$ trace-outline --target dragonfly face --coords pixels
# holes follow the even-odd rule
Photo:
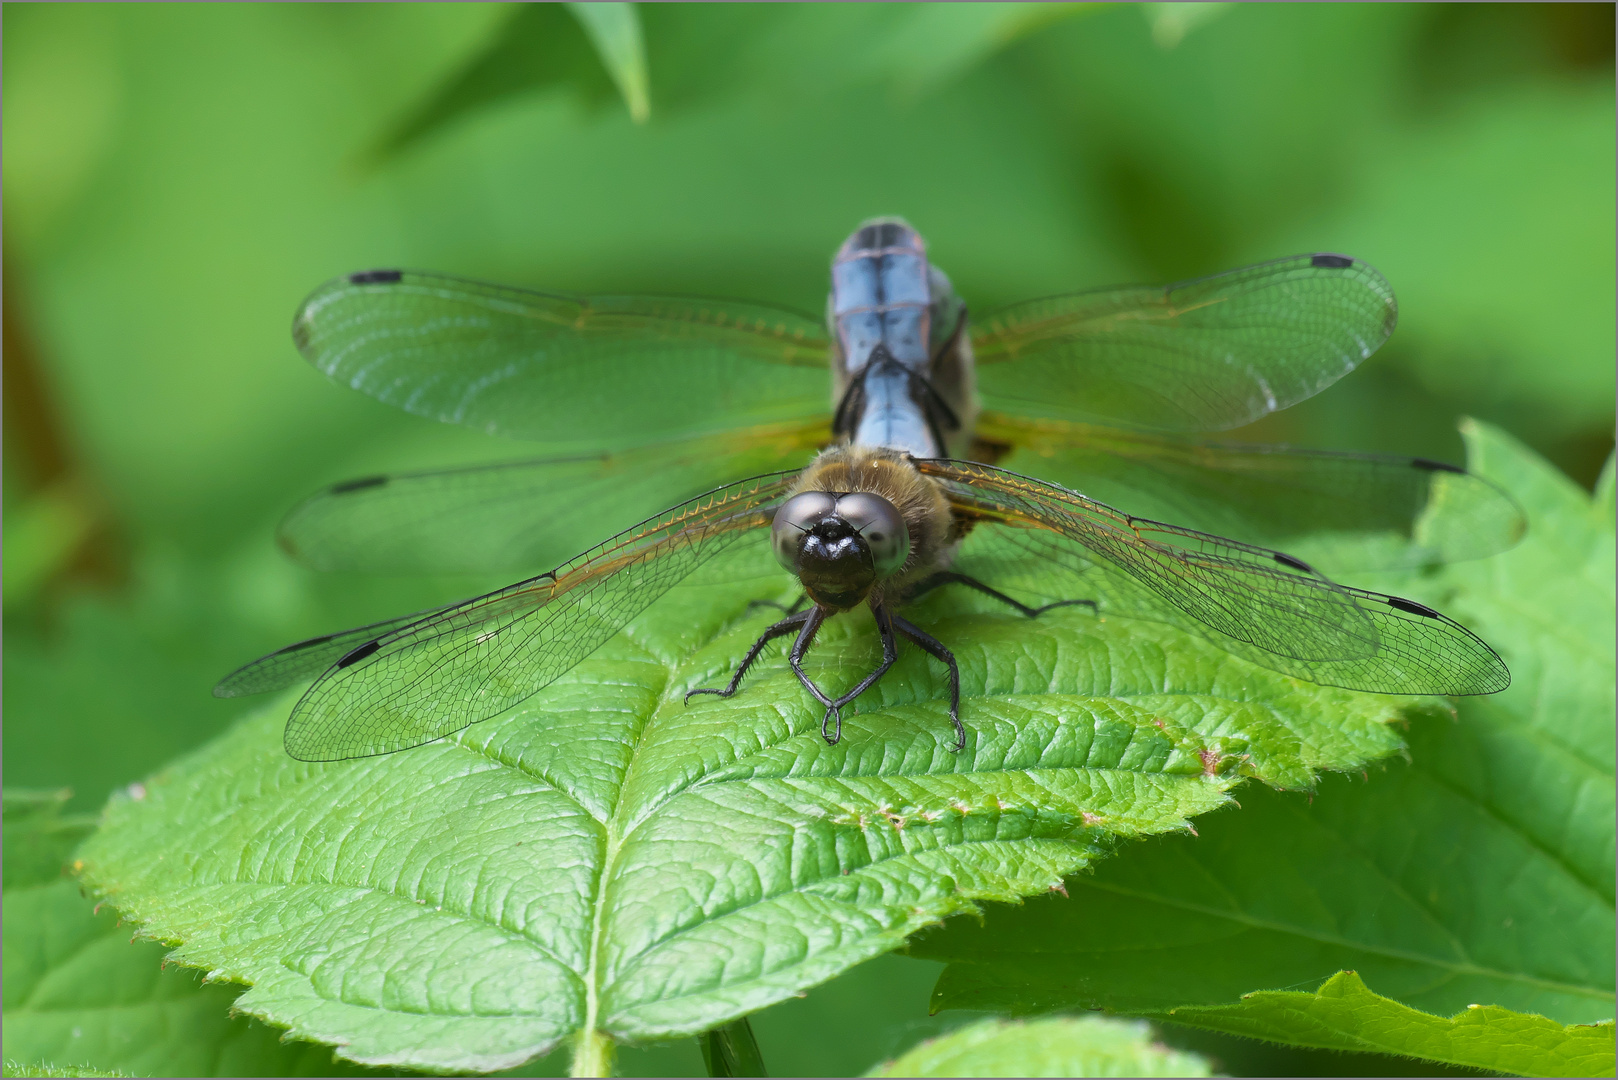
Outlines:
[[[877,579],[890,577],[902,567],[910,555],[909,531],[899,510],[882,496],[868,492],[804,491],[787,500],[776,513],[772,525],[772,544],[779,565],[798,577],[810,601],[832,611],[847,611],[865,601]]]
[[[1418,603],[1337,585],[1310,564],[1317,557],[1401,566],[1488,554],[1514,543],[1523,515],[1499,490],[1459,468],[1422,459],[1208,444],[1179,433],[1231,428],[1311,396],[1353,368],[1391,333],[1397,308],[1377,272],[1346,255],[1303,255],[1163,288],[1133,287],[1067,294],[991,312],[977,328],[914,230],[895,218],[863,224],[835,254],[827,322],[768,305],[662,297],[585,297],[519,290],[410,271],[365,272],[325,285],[305,302],[293,329],[300,350],[330,377],[416,413],[544,443],[553,456],[523,463],[352,480],[306,500],[282,523],[282,546],[312,566],[394,572],[556,567],[485,596],[289,646],[228,675],[215,692],[228,697],[315,680],[290,717],[285,745],[295,758],[328,761],[406,749],[496,715],[551,683],[674,585],[739,545],[768,543],[812,603],[765,629],[725,688],[691,691],[732,696],[769,641],[792,634],[787,663],[824,710],[821,733],[836,743],[843,709],[889,669],[903,637],[946,665],[954,749],[965,747],[956,663],[948,648],[898,612],[941,585],[973,587],[1027,616],[1073,604],[1176,624],[1254,662],[1315,683],[1394,694],[1474,694],[1501,690],[1510,678],[1498,656],[1462,627]],[[842,696],[825,694],[800,663],[825,619],[865,603],[873,611],[884,660]],[[654,508],[691,496],[565,561],[603,506]],[[1023,473],[962,459],[977,436]],[[836,409],[826,415],[823,378],[830,355]],[[1159,513],[1227,536],[1145,517]],[[1135,513],[1097,501],[1098,490]]]

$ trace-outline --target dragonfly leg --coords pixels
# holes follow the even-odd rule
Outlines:
[[[723,690],[712,688],[698,688],[685,693],[684,702],[688,705],[690,697],[701,694],[713,694],[726,699],[734,695],[746,673],[769,642],[798,628],[811,618],[812,610],[790,615],[766,629],[754,643],[736,670],[728,686]]]
[[[830,745],[834,745],[840,740],[841,728],[841,708],[855,699],[877,681],[890,669],[897,659],[897,649],[891,618],[885,607],[879,604],[872,604],[872,610],[876,620],[883,649],[883,659],[879,666],[865,677],[854,687],[839,698],[829,703],[822,725],[822,735]],[[827,727],[835,719],[835,734],[827,735]]]
[[[909,603],[946,584],[960,584],[979,591],[1012,607],[1024,615],[1032,618],[1056,607],[1081,605],[1090,607],[1093,613],[1098,610],[1097,602],[1087,599],[1063,600],[1037,607],[1026,605],[970,576],[952,571],[943,571],[930,576],[916,585],[905,597],[905,602]]]
[[[746,611],[750,612],[759,607],[772,607],[786,615],[796,614],[806,601],[807,593],[800,593],[798,597],[790,607],[773,600],[757,599],[749,601]]]
[[[821,731],[822,737],[829,745],[836,745],[841,739],[842,716],[839,708],[831,705],[823,716]],[[828,726],[832,729],[829,733]]]
[[[953,753],[961,751],[966,745],[966,732],[959,718],[959,672],[957,663],[952,653],[938,640],[905,619],[894,615],[892,622],[895,629],[948,667],[950,684],[950,700],[949,715],[956,734],[956,742],[952,749]]]
[[[800,682],[827,710],[822,723],[822,736],[833,746],[840,738],[841,724],[840,705],[824,693],[802,669],[802,660],[828,613],[817,606],[811,608],[803,614],[803,626],[788,654],[789,664]],[[835,733],[828,735],[827,729],[835,720]]]

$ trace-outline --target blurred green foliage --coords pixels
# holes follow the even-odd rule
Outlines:
[[[974,308],[1085,286],[1189,277],[1300,250],[1344,250],[1378,265],[1400,293],[1403,322],[1388,347],[1328,393],[1238,436],[1459,458],[1454,418],[1468,412],[1503,425],[1588,485],[1612,446],[1614,325],[1613,5],[1224,5],[1190,21],[1179,5],[650,5],[640,8],[650,119],[636,124],[584,28],[559,5],[6,5],[4,15],[6,785],[74,788],[76,811],[220,731],[241,709],[207,696],[214,679],[241,661],[290,640],[474,591],[488,582],[324,577],[287,564],[269,540],[279,514],[319,484],[370,471],[521,457],[524,448],[407,416],[329,384],[296,357],[287,330],[296,302],[320,281],[363,266],[411,265],[543,288],[726,294],[819,309],[831,250],[860,218],[883,212],[909,216]]]
[[[5,10],[6,399],[7,647],[7,780],[75,789],[82,807],[220,728],[235,710],[206,696],[218,673],[287,639],[468,591],[479,583],[324,579],[287,565],[268,542],[278,514],[318,484],[364,471],[521,456],[523,448],[417,420],[328,385],[295,356],[286,328],[295,303],[319,281],[354,268],[399,263],[553,288],[722,293],[818,308],[831,248],[864,215],[906,213],[976,308],[1069,288],[1196,275],[1300,249],[1347,250],[1380,266],[1401,293],[1403,324],[1386,350],[1329,394],[1261,424],[1262,439],[1458,456],[1452,420],[1464,410],[1499,421],[1588,483],[1599,466],[1611,426],[1613,330],[1613,117],[1610,5],[1290,5],[1224,8],[1167,49],[1135,6],[652,5],[642,9],[653,119],[634,124],[582,28],[559,6],[21,5]]]

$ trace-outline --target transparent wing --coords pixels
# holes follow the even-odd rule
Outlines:
[[[457,605],[451,604],[295,643],[247,664],[226,676],[213,689],[214,696],[224,698],[244,696],[281,690],[312,678],[361,645]]]
[[[294,340],[305,357],[333,379],[412,413],[497,434],[542,442],[558,448],[612,449],[702,433],[802,419],[828,410],[827,340],[817,319],[788,310],[760,304],[665,297],[583,296],[543,293],[412,271],[368,271],[329,282],[306,299],[293,324]]]
[[[1168,520],[1249,543],[1281,548],[1332,571],[1406,568],[1489,556],[1512,547],[1526,531],[1526,520],[1516,501],[1493,484],[1456,466],[1413,457],[1206,443],[1059,421],[1034,421],[985,413],[978,429],[989,439],[1018,448],[1003,464],[1036,475],[1141,517]]]
[[[297,505],[280,525],[279,542],[290,555],[317,569],[379,573],[416,573],[529,571],[555,565],[608,530],[640,521],[676,500],[696,496],[731,478],[805,464],[812,453],[831,439],[828,417],[810,423],[753,429],[618,452],[373,477],[335,485]]]
[[[973,336],[983,405],[1002,412],[1083,421],[1116,422],[1161,431],[1210,431],[1236,427],[1310,397],[1348,373],[1385,341],[1396,323],[1397,306],[1389,284],[1369,265],[1345,256],[1317,254],[1292,257],[1165,287],[1134,287],[1069,294],[1012,305],[987,316]]]
[[[1334,584],[1289,555],[1127,515],[1056,486],[980,464],[937,460],[917,463],[923,473],[942,481],[957,515],[975,524],[962,549],[961,565],[994,586],[1035,599],[1095,599],[1122,612],[1166,622],[1197,633],[1252,662],[1312,682],[1370,692],[1457,695],[1490,693],[1506,688],[1510,676],[1500,658],[1477,637],[1439,613],[1410,601]]]
[[[543,688],[598,648],[652,602],[709,561],[768,528],[775,507],[796,476],[796,471],[768,475],[729,485],[689,501],[602,544],[549,573],[413,619],[402,619],[324,639],[346,645],[294,707],[284,738],[288,754],[300,760],[329,761],[387,753],[426,743],[498,714]],[[249,687],[270,683],[290,670],[304,670],[308,645],[298,645],[260,659],[227,678],[226,684]],[[332,649],[320,645],[322,657],[331,657]]]

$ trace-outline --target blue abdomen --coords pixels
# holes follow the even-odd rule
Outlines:
[[[862,225],[839,249],[832,266],[831,322],[838,347],[836,385],[839,398],[838,433],[856,443],[886,446],[926,458],[944,455],[938,416],[929,414],[926,383],[932,358],[933,277],[921,238],[911,227],[897,220],[879,220]]]

